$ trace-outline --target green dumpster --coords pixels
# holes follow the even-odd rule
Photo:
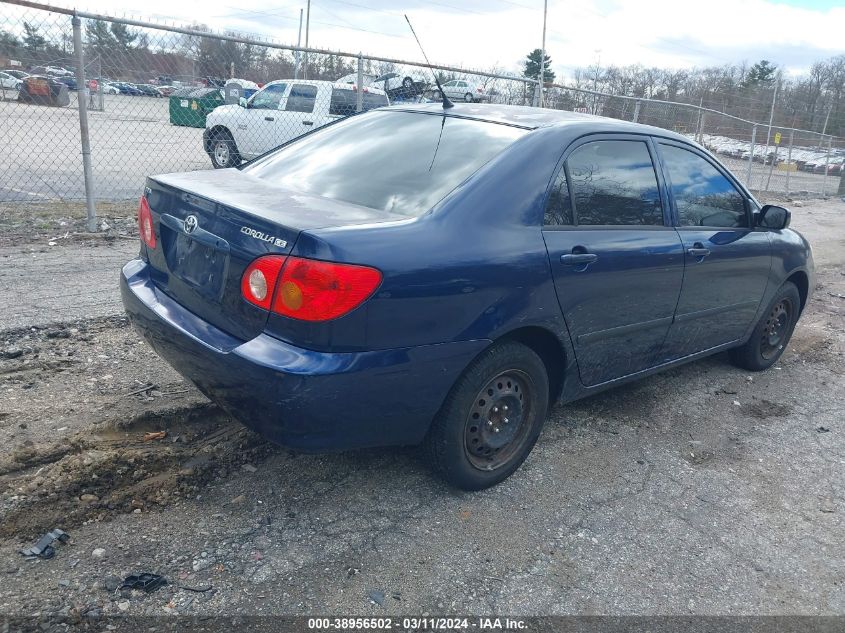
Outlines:
[[[169,106],[170,122],[174,125],[204,128],[207,114],[220,105],[224,105],[224,98],[222,92],[216,88],[192,88],[179,89],[173,92],[169,99]]]

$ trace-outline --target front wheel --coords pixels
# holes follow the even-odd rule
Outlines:
[[[405,77],[403,80],[402,85],[405,90],[411,90],[414,88],[414,84],[412,78],[410,77]]]
[[[464,101],[468,103],[472,103],[474,100],[474,98],[472,94],[470,93],[466,93],[464,97]]]
[[[730,357],[733,364],[750,371],[761,371],[770,367],[778,361],[787,346],[796,325],[800,310],[800,295],[796,286],[790,282],[786,282],[780,288],[755,327],[751,337],[743,346],[730,350]]]
[[[240,161],[234,140],[229,132],[225,131],[221,131],[216,133],[211,142],[211,150],[210,154],[213,166],[218,169],[229,168],[236,166]]]
[[[432,424],[426,442],[430,462],[435,471],[456,488],[471,491],[487,488],[505,480],[524,462],[536,442],[546,417],[549,399],[549,388],[546,368],[537,354],[522,344],[509,341],[494,345],[480,355],[456,382]]]

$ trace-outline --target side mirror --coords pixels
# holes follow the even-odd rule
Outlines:
[[[787,228],[791,220],[791,213],[786,208],[774,205],[764,205],[759,213],[758,226],[769,229],[780,230]]]
[[[238,102],[241,107],[246,108],[248,107],[247,100],[245,97],[240,97]]]

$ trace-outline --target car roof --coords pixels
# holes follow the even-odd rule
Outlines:
[[[449,116],[454,116],[517,126],[533,129],[552,127],[596,127],[595,132],[614,132],[656,135],[689,142],[688,138],[674,132],[657,127],[605,117],[560,110],[510,105],[456,103],[453,107],[444,112]],[[391,106],[391,109],[442,114],[444,111],[440,102],[435,103]]]

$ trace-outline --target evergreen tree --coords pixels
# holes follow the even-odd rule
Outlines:
[[[535,49],[528,54],[524,63],[523,77],[534,79],[539,79],[540,71],[541,49]],[[546,53],[544,68],[544,83],[553,82],[555,78],[555,74],[550,68],[552,61],[550,56]]]

